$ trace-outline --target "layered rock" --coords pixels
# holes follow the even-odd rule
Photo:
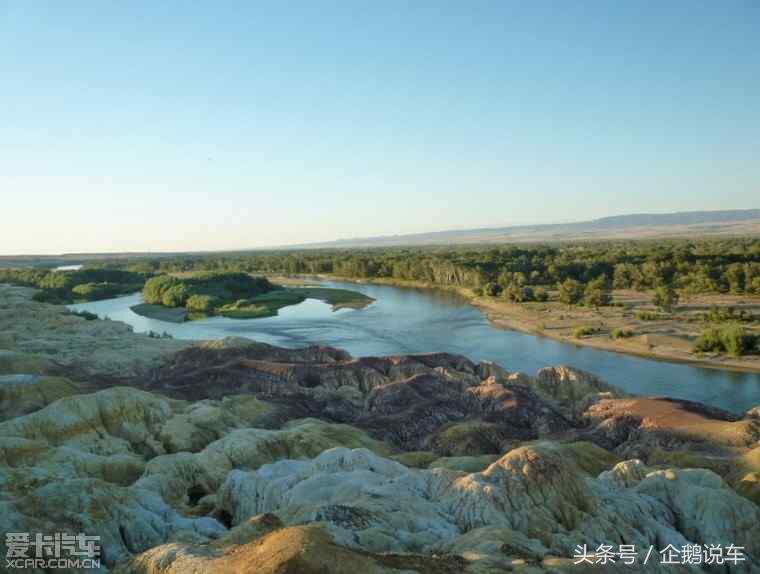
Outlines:
[[[85,532],[102,536],[104,567],[125,572],[505,572],[658,572],[701,571],[696,567],[574,565],[571,557],[578,545],[635,544],[639,550],[671,544],[732,544],[745,547],[747,562],[720,571],[751,572],[760,568],[758,488],[760,473],[760,422],[751,411],[743,418],[691,402],[656,398],[629,397],[590,374],[563,366],[543,369],[534,377],[448,354],[353,358],[342,350],[316,346],[291,351],[238,338],[194,345],[139,336],[114,321],[84,321],[59,307],[30,302],[28,290],[0,287],[0,418],[0,490],[0,529],[6,532]]]
[[[30,413],[42,408],[60,398],[78,393],[80,389],[78,385],[63,377],[42,376],[35,374],[13,374],[9,375],[0,375],[0,421]]]
[[[760,508],[734,493],[716,474],[706,470],[651,470],[638,463],[622,463],[595,479],[582,471],[558,444],[545,442],[512,450],[481,472],[468,474],[444,469],[414,470],[365,450],[332,449],[309,461],[286,460],[263,466],[256,472],[231,471],[219,494],[219,511],[229,516],[235,526],[263,513],[274,513],[283,524],[323,523],[334,539],[345,547],[381,552],[443,553],[452,551],[509,568],[515,560],[529,559],[538,563],[548,557],[570,557],[579,544],[598,545],[622,540],[640,547],[716,543],[742,545],[751,558],[735,571],[749,571],[760,566],[755,558],[760,550],[760,540],[756,537]],[[502,546],[485,543],[489,540],[504,540]]]

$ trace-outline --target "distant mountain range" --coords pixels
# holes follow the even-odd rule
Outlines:
[[[680,212],[657,214],[634,214],[615,216],[573,223],[522,225],[492,228],[481,228],[347,239],[318,243],[305,244],[291,247],[306,248],[332,248],[443,245],[448,244],[550,241],[594,239],[620,239],[711,236],[760,235],[760,209],[728,210]]]
[[[513,242],[543,242],[611,239],[625,239],[734,236],[760,236],[760,209],[680,212],[659,214],[635,214],[605,217],[598,219],[572,223],[509,226],[494,228],[482,228],[348,239],[325,242],[264,248],[231,250],[222,252],[228,254],[242,254],[275,249],[302,249],[444,245],[463,244],[487,244]],[[130,253],[73,253],[57,255],[26,255],[0,256],[0,267],[15,267],[38,266],[51,267],[108,259],[135,257],[169,257],[177,255],[190,255],[214,252],[134,252]]]

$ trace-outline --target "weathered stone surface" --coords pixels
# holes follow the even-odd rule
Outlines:
[[[596,442],[617,452],[627,458],[641,458],[646,461],[647,453],[657,448],[667,450],[688,449],[691,453],[727,454],[738,448],[749,448],[756,444],[760,437],[760,421],[753,419],[741,419],[731,413],[689,401],[661,398],[634,397],[626,399],[604,399],[587,409],[584,416],[589,425],[588,436]]]
[[[744,545],[749,560],[731,573],[758,570],[758,478],[760,474],[760,421],[749,414],[743,418],[685,401],[628,397],[588,374],[566,367],[543,369],[535,378],[449,354],[356,358],[333,348],[282,349],[241,339],[195,344],[143,338],[112,321],[82,321],[58,307],[30,302],[28,289],[0,288],[0,415],[8,419],[0,423],[0,528],[7,531],[100,533],[105,566],[128,572],[340,572],[486,572],[679,572],[692,568],[574,566],[571,558],[576,546],[627,543],[643,548],[691,543]],[[61,371],[81,375],[76,384],[54,376]]]
[[[30,413],[43,407],[60,398],[79,392],[79,386],[65,378],[59,377],[42,376],[34,374],[17,374],[13,375],[0,375],[0,421]]]
[[[200,547],[187,544],[173,544],[160,546],[137,557],[117,570],[121,574],[184,574],[188,572],[213,574],[250,572],[258,574],[278,574],[287,573],[384,574],[417,572],[425,574],[459,574],[467,564],[462,558],[455,556],[438,557],[407,554],[378,554],[350,549],[335,543],[329,533],[320,525],[307,525],[278,529],[250,542],[222,548],[214,546]]]
[[[280,461],[251,472],[231,471],[219,494],[219,509],[236,524],[260,513],[273,512],[286,524],[323,522],[339,544],[379,552],[483,552],[489,545],[478,536],[490,537],[496,528],[511,533],[512,544],[488,550],[504,558],[556,556],[571,556],[576,544],[598,545],[621,539],[640,546],[694,543],[732,543],[745,546],[751,557],[747,568],[759,566],[756,559],[760,544],[755,535],[760,509],[728,488],[718,476],[709,471],[643,470],[638,463],[622,464],[597,479],[585,475],[563,452],[561,445],[543,442],[513,450],[481,472],[469,474],[442,469],[412,470],[363,450],[331,449],[311,461]]]
[[[591,373],[565,366],[546,367],[539,370],[534,379],[530,379],[529,383],[540,396],[556,406],[568,419],[578,420],[589,407],[598,401],[605,398],[617,398],[625,396],[623,392],[613,386],[606,383]]]

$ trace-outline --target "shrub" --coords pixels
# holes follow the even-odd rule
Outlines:
[[[185,305],[188,311],[200,313],[212,313],[219,303],[219,298],[209,295],[201,295],[195,294],[188,297]]]
[[[616,328],[612,331],[611,335],[613,339],[628,338],[632,337],[635,334],[632,330],[624,328]]]
[[[172,335],[165,331],[163,333],[159,333],[155,331],[151,330],[150,329],[147,333],[148,337],[152,338],[161,339],[173,339]]]
[[[109,298],[119,295],[121,292],[121,286],[115,283],[103,282],[100,283],[90,282],[89,283],[79,284],[75,286],[71,289],[71,293],[77,298],[88,300],[93,300]]]
[[[758,342],[758,337],[750,333],[746,332],[744,328],[737,324],[732,324],[719,327],[710,327],[704,330],[694,345],[694,352],[724,352],[734,356],[740,356],[756,350],[756,346]]]
[[[596,329],[590,326],[580,326],[575,329],[573,335],[576,338],[581,338],[592,335],[596,332]]]
[[[662,320],[670,317],[666,314],[648,311],[637,311],[635,315],[637,319],[644,321],[651,321]]]
[[[726,322],[752,322],[756,320],[755,316],[751,313],[745,310],[736,310],[732,307],[720,307],[712,305],[708,313],[704,313],[700,315],[701,319],[706,321],[719,323]]]

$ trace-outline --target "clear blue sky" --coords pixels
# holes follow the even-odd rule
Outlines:
[[[0,0],[0,253],[241,248],[350,237],[520,223],[567,221],[628,212],[760,207],[760,1],[454,1],[140,2]]]

